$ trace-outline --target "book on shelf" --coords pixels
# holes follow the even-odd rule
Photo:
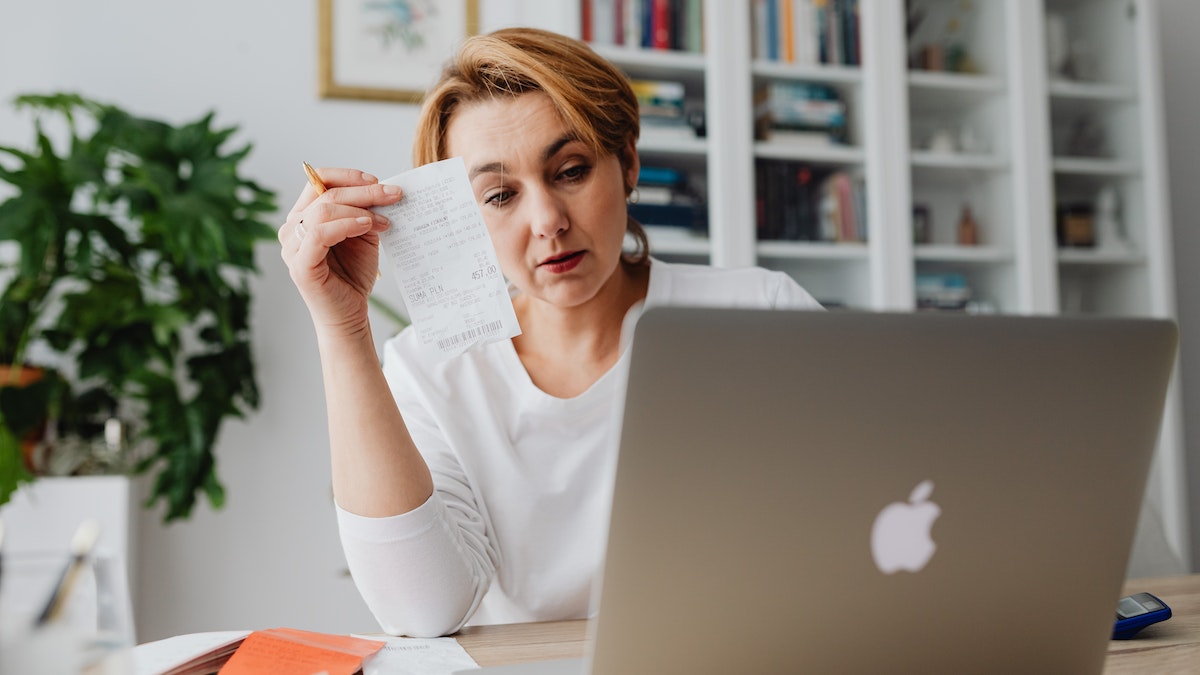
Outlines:
[[[816,167],[803,162],[772,160],[760,160],[756,165],[756,225],[758,239],[827,242],[865,242],[868,236],[864,180],[845,171]]]
[[[707,221],[704,210],[697,205],[675,204],[648,204],[640,203],[628,204],[628,214],[639,223],[648,227],[674,228],[694,233],[702,233],[707,231]]]
[[[958,273],[926,273],[916,275],[915,286],[916,305],[918,310],[957,311],[965,311],[972,301],[973,292],[965,277]]]
[[[703,52],[703,0],[580,0],[581,34],[584,40],[594,44],[645,48],[643,49]]]
[[[670,0],[649,0],[648,4],[650,15],[648,23],[650,39],[648,45],[644,39],[643,46],[655,49],[667,50],[672,47],[673,38],[672,33],[674,29],[673,22],[674,17],[670,7]]]
[[[766,129],[761,140],[797,147],[826,147],[838,144],[837,140],[826,130],[792,129],[771,126]]]
[[[784,127],[808,127],[832,129],[846,127],[846,104],[840,100],[834,99],[805,98],[797,96],[781,95],[777,92],[772,94],[767,103],[765,112],[773,124]]]
[[[684,119],[684,108],[686,89],[682,82],[666,80],[632,79],[629,83],[638,102],[639,113],[643,118],[650,117],[666,119]]]
[[[788,132],[823,132],[826,141],[846,142],[847,136],[847,106],[836,89],[827,85],[793,81],[772,81],[756,88],[754,102],[755,126],[755,137],[760,140],[781,139],[787,137]],[[793,136],[793,140],[798,140],[804,136]],[[812,140],[820,138],[814,134]]]
[[[753,38],[752,48],[755,59],[801,65],[831,64],[858,65],[861,61],[859,41],[859,0],[751,0]]]
[[[699,134],[696,124],[695,115],[690,115],[685,105],[685,87],[682,82],[667,80],[630,79],[630,84],[638,101],[640,119],[644,136],[660,140],[670,138],[693,139]]]
[[[676,190],[671,187],[659,185],[654,185],[640,184],[637,186],[638,194],[637,203],[641,204],[656,205],[665,205],[670,204],[675,200],[676,194]]]
[[[639,171],[638,179],[637,181],[639,185],[655,185],[672,187],[686,183],[687,177],[686,173],[679,169],[672,167],[666,167],[650,165],[641,165]]]
[[[649,142],[668,142],[672,139],[676,140],[689,141],[697,137],[697,131],[685,120],[676,120],[670,121],[651,118],[641,118],[641,140]]]
[[[819,204],[819,213],[821,241],[844,242],[862,242],[866,240],[866,225],[862,181],[853,178],[846,171],[835,171],[827,177],[821,187],[821,198]]]
[[[689,185],[687,173],[673,167],[643,166],[640,170],[637,186],[637,199],[628,205],[628,214],[644,226],[657,226],[675,228],[696,232],[707,231],[707,212],[702,201]]]
[[[816,217],[815,208],[812,202],[814,176],[812,167],[792,162],[759,160],[756,164],[756,235],[759,240],[812,240],[817,239],[815,229]]]

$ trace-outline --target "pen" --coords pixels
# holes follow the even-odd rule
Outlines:
[[[74,585],[84,566],[99,536],[100,527],[98,521],[89,519],[80,524],[72,539],[70,550],[71,556],[63,570],[43,610],[35,622],[35,627],[43,626],[59,616]]]
[[[302,160],[302,165],[309,182],[316,192],[319,195],[327,191],[327,188],[317,172],[308,162]],[[377,270],[377,279],[382,277],[381,270]]]
[[[310,185],[314,188],[318,195],[327,191],[327,188],[314,168],[308,162],[302,162],[303,168],[307,176]]]

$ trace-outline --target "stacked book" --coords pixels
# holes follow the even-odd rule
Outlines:
[[[972,301],[972,290],[964,276],[957,273],[931,273],[916,275],[915,288],[917,310],[956,311],[966,311]]]
[[[845,143],[847,139],[847,108],[836,89],[828,85],[791,81],[773,81],[762,85],[755,91],[755,137],[760,140],[827,145],[831,143]]]
[[[628,214],[644,226],[653,228],[662,227],[684,232],[701,233],[707,230],[707,213],[703,203],[689,187],[687,174],[679,169],[668,167],[642,166],[638,178],[636,197],[628,206]]]
[[[680,81],[635,79],[629,82],[638,101],[642,133],[657,138],[668,136],[688,139],[694,138],[696,134],[688,119],[685,110],[685,87]]]

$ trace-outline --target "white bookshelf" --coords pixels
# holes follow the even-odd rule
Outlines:
[[[860,310],[910,311],[915,307],[915,276],[949,271],[964,276],[977,295],[1002,313],[1175,317],[1156,0],[911,0],[926,17],[911,36],[906,34],[906,0],[859,0],[860,66],[784,64],[753,58],[752,0],[705,0],[705,54],[683,54],[598,46],[598,50],[636,77],[683,80],[689,99],[704,102],[708,137],[683,141],[645,137],[640,145],[644,161],[678,166],[699,177],[707,195],[710,229],[707,237],[651,236],[656,255],[734,266],[758,264],[788,272],[820,299]],[[763,161],[799,161],[846,170],[865,179],[869,235],[867,242],[850,244],[756,240],[755,163]],[[834,87],[849,106],[849,143],[827,146],[754,140],[753,95],[756,85],[771,81],[809,81]],[[1184,558],[1189,550],[1178,385],[1169,399],[1151,483],[1172,545]],[[1094,204],[1105,187],[1118,194],[1120,231],[1129,245],[1061,249],[1056,240],[1056,208],[1067,203]],[[909,67],[909,55],[924,41],[938,40],[948,16],[955,14],[955,30],[964,40],[976,69],[969,73],[930,71]],[[1081,59],[1078,74],[1050,67],[1046,36],[1050,21],[1065,28]],[[969,205],[981,228],[979,245],[956,244],[956,221],[963,205]],[[974,146],[939,153],[925,144],[932,131],[943,127],[961,141],[967,128]],[[925,205],[933,219],[929,242],[913,243],[912,206]],[[1070,137],[1080,125],[1095,132],[1102,146],[1082,154]]]

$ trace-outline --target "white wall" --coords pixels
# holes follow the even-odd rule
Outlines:
[[[416,108],[408,105],[318,99],[316,92],[317,55],[316,2],[139,0],[0,0],[0,144],[28,147],[32,137],[28,119],[13,112],[10,100],[19,93],[73,90],[102,101],[120,104],[139,114],[182,122],[215,108],[220,125],[240,125],[239,139],[256,145],[245,166],[247,174],[279,194],[279,223],[305,181],[299,162],[358,167],[385,178],[408,168]],[[274,242],[261,244],[252,320],[262,397],[262,409],[248,421],[225,426],[218,447],[219,471],[229,494],[226,508],[215,513],[204,503],[188,522],[162,527],[155,511],[142,517],[135,586],[139,640],[192,631],[280,626],[339,632],[377,629],[343,570],[330,494],[325,418],[315,342],[306,311],[290,283]],[[481,23],[484,30],[518,22],[563,30],[574,3],[483,0]],[[385,277],[380,286],[383,296],[398,300],[395,285]],[[380,320],[376,338],[386,337],[387,326]]]
[[[16,93],[72,90],[152,116],[183,122],[215,108],[220,123],[241,126],[239,138],[256,144],[246,166],[248,174],[279,193],[280,208],[286,209],[303,183],[300,162],[358,167],[383,177],[407,168],[415,109],[405,105],[321,100],[316,97],[316,2],[287,3],[264,0],[211,0],[201,3],[178,0],[0,0],[0,144],[28,146],[30,124],[8,104]],[[135,585],[140,640],[193,631],[281,626],[336,632],[374,630],[374,623],[343,571],[329,490],[325,419],[315,344],[305,310],[291,286],[273,243],[261,245],[253,319],[263,405],[257,416],[225,427],[218,448],[220,472],[228,492],[228,504],[217,513],[202,505],[190,521],[163,528],[153,512],[142,518]],[[1190,0],[1165,0],[1163,11],[1165,68],[1177,258],[1180,312],[1185,329],[1200,331],[1200,280],[1188,277],[1200,238],[1188,215],[1200,213],[1200,195],[1192,184],[1200,174],[1199,81],[1200,47],[1190,29],[1200,24],[1200,5]],[[565,30],[570,24],[572,2],[526,0],[482,0],[484,30],[506,23],[524,23]],[[1187,412],[1189,448],[1200,448],[1200,341],[1185,338],[1183,358]],[[1200,479],[1200,459],[1192,451],[1192,477]],[[380,287],[386,297],[396,297],[386,278]]]
[[[1183,337],[1180,358],[1181,365],[1184,430],[1192,532],[1191,536],[1193,569],[1200,571],[1200,277],[1195,273],[1197,255],[1200,251],[1200,191],[1196,190],[1200,172],[1200,79],[1200,41],[1196,41],[1196,30],[1200,25],[1200,4],[1192,0],[1161,0],[1160,12],[1162,35],[1163,90],[1170,178],[1171,210],[1175,221],[1173,229],[1178,315]]]

